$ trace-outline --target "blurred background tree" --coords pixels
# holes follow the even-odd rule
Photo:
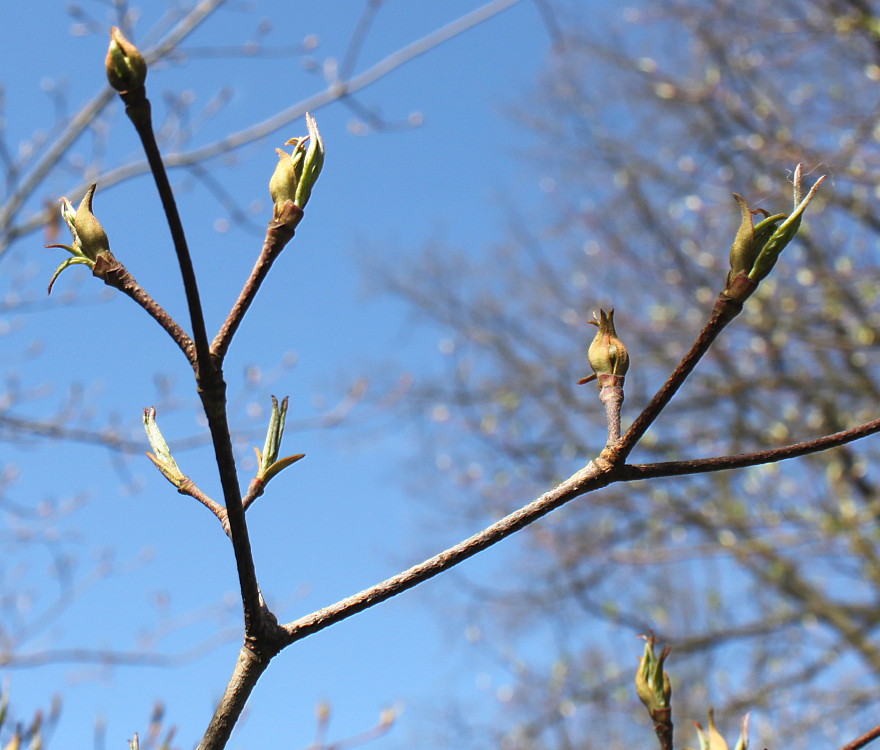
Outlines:
[[[524,498],[567,476],[604,445],[604,415],[593,385],[580,387],[593,309],[613,307],[631,358],[625,414],[638,412],[692,342],[724,280],[729,244],[740,218],[732,192],[772,212],[789,210],[787,178],[799,161],[808,173],[830,175],[809,225],[633,455],[636,462],[702,457],[761,449],[840,430],[877,414],[880,368],[877,337],[880,217],[880,3],[864,0],[636,0],[597,11],[562,2],[552,5],[556,51],[529,100],[511,108],[522,128],[521,183],[506,196],[508,230],[484,248],[435,240],[416,258],[409,249],[397,272],[376,269],[378,281],[435,331],[447,365],[415,380],[414,415],[434,423],[417,431],[436,470],[409,478],[433,506],[444,497],[443,523],[468,527],[513,509]],[[876,723],[880,678],[877,441],[868,440],[798,461],[736,472],[613,487],[566,507],[527,533],[501,575],[459,579],[469,638],[486,663],[503,664],[510,675],[491,720],[480,720],[454,701],[438,720],[438,733],[459,746],[516,749],[632,746],[642,711],[631,688],[636,635],[650,632],[674,647],[671,659],[678,743],[710,704],[729,737],[742,714],[751,710],[755,746],[828,747],[843,743]]]

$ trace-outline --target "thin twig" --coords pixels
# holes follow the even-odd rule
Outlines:
[[[726,325],[734,319],[742,310],[742,304],[722,294],[718,298],[708,321],[689,350],[663,385],[636,419],[619,442],[608,451],[602,453],[611,463],[623,462],[637,443],[673,397]]]
[[[120,96],[126,105],[126,113],[133,124],[140,138],[155,181],[172,238],[180,269],[192,327],[195,347],[195,361],[197,377],[213,368],[210,360],[206,329],[199,295],[198,286],[181,219],[153,131],[150,103],[143,86],[133,91],[121,92]]]
[[[126,105],[126,113],[137,131],[152,171],[172,237],[179,264],[193,330],[194,355],[190,360],[194,365],[197,388],[207,419],[224,497],[227,529],[234,551],[242,601],[246,641],[250,641],[265,629],[265,607],[259,589],[239,485],[226,408],[226,386],[220,361],[214,361],[211,357],[197,283],[182,223],[152,127],[151,106],[142,86],[134,90],[119,92]]]
[[[118,260],[113,259],[109,262],[105,256],[99,256],[93,269],[93,275],[102,279],[105,283],[130,297],[154,319],[169,335],[177,344],[190,363],[195,367],[195,351],[193,342],[190,338],[169,314],[139,285],[131,274]]]
[[[209,382],[202,378],[199,382],[199,393],[208,422],[224,496],[225,506],[238,575],[244,616],[245,635],[247,639],[253,638],[264,629],[265,606],[260,593],[239,484],[226,409],[226,386],[220,369],[216,367],[211,370],[212,377]]]
[[[338,79],[345,80],[351,76],[369,31],[380,9],[383,0],[367,0],[360,17],[349,39],[348,45],[338,70]]]
[[[105,649],[71,648],[49,649],[32,653],[0,655],[0,662],[4,669],[32,669],[39,666],[62,664],[91,664],[105,666],[118,665],[123,666],[174,667],[193,662],[232,640],[239,635],[230,628],[219,631],[209,638],[191,648],[176,654],[164,654],[151,651],[117,651]]]
[[[192,497],[201,503],[212,512],[215,517],[219,520],[227,536],[231,537],[231,533],[226,509],[203,492],[195,485],[189,477],[185,477],[183,482],[178,488],[179,493]]]
[[[243,508],[246,511],[254,501],[264,494],[265,486],[265,482],[255,476],[251,481],[242,501]]]
[[[872,729],[849,743],[841,747],[839,750],[858,750],[876,739],[880,738],[880,725],[877,725]]]
[[[620,473],[614,475],[624,481],[640,480],[660,477],[677,476],[726,470],[766,464],[823,451],[849,443],[861,438],[880,432],[880,418],[837,433],[778,448],[737,455],[636,465],[626,465],[620,468]]]
[[[292,643],[361,611],[370,608],[447,570],[531,524],[548,513],[577,497],[604,487],[611,483],[613,474],[609,463],[596,459],[552,490],[522,508],[512,513],[475,535],[411,568],[330,606],[282,626],[287,636],[287,642]]]
[[[222,363],[232,339],[242,320],[272,265],[288,242],[293,238],[296,227],[303,217],[303,210],[288,200],[277,218],[269,223],[261,252],[239,296],[210,346],[211,354]]]

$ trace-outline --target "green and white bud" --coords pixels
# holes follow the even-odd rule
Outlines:
[[[144,409],[143,422],[147,436],[154,453],[145,454],[157,468],[176,488],[180,489],[186,478],[176,463],[166,442],[160,431],[156,422],[156,411],[153,406],[148,409]]]
[[[664,647],[658,657],[654,651],[655,640],[653,634],[645,637],[645,646],[635,678],[636,691],[639,699],[648,710],[654,722],[668,717],[672,692],[669,677],[664,668],[664,663],[670,652],[669,646]]]
[[[274,205],[273,216],[277,221],[286,202],[291,201],[301,209],[305,207],[315,183],[322,169],[324,161],[324,144],[317,127],[315,120],[310,114],[306,112],[306,121],[308,135],[288,140],[285,144],[294,146],[291,153],[276,149],[279,160],[270,179],[269,190]]]
[[[804,198],[802,187],[802,167],[798,163],[793,179],[794,209],[790,215],[780,214],[770,215],[761,209],[751,209],[745,200],[738,194],[733,194],[743,217],[730,251],[730,266],[724,295],[741,303],[753,293],[759,282],[769,274],[784,249],[796,235],[806,208],[812,200],[825,177],[820,177]],[[761,213],[766,217],[755,226],[753,219],[754,213]]]

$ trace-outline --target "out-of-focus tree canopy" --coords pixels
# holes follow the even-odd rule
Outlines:
[[[469,490],[488,485],[478,506],[462,491],[459,517],[492,516],[570,472],[604,445],[604,415],[593,385],[574,385],[588,370],[584,357],[593,309],[613,307],[631,359],[623,417],[638,413],[690,345],[724,283],[729,247],[740,218],[733,191],[772,213],[790,211],[790,179],[799,161],[811,181],[828,174],[803,231],[631,457],[636,462],[703,457],[756,450],[830,433],[876,416],[880,390],[877,290],[880,286],[880,4],[866,0],[729,1],[668,0],[610,5],[600,19],[571,3],[554,7],[562,38],[540,85],[515,113],[529,133],[523,140],[525,185],[510,193],[508,232],[485,250],[434,244],[385,283],[440,329],[448,370],[419,383],[423,413],[433,419],[431,457],[449,482]],[[750,710],[756,746],[827,747],[842,743],[875,723],[880,674],[877,440],[871,439],[805,459],[717,475],[614,486],[567,507],[530,533],[517,584],[473,587],[473,626],[507,634],[503,653],[516,687],[499,707],[498,726],[460,724],[472,747],[538,748],[603,747],[643,742],[621,708],[637,705],[631,688],[635,635],[653,632],[674,648],[670,660],[679,743],[710,704],[730,735],[743,713]]]

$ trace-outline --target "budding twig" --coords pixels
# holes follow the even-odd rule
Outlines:
[[[197,282],[182,223],[153,129],[150,104],[143,84],[147,72],[137,60],[141,54],[116,31],[112,36],[107,62],[108,82],[115,87],[126,106],[125,111],[138,133],[156,185],[171,234],[180,270],[191,321],[194,355],[189,361],[193,364],[200,397],[207,419],[222,487],[229,532],[237,566],[247,639],[271,626],[264,615],[264,605],[260,594],[239,485],[226,410],[226,385],[219,361],[214,361],[211,356]]]
[[[625,375],[629,367],[629,355],[626,348],[617,335],[613,321],[614,311],[612,308],[607,314],[603,309],[593,315],[595,320],[589,322],[599,328],[588,350],[588,360],[594,374],[580,380],[578,384],[583,384],[596,378],[599,389],[599,397],[605,408],[608,435],[605,449],[613,447],[620,439],[621,409],[624,398],[624,387]]]
[[[302,219],[303,211],[291,201],[287,201],[277,217],[270,221],[262,249],[250,275],[233,306],[211,345],[211,354],[222,362],[233,337],[272,266],[284,248],[294,236],[295,228]]]
[[[196,362],[195,345],[189,336],[163,307],[156,302],[138,283],[129,271],[117,259],[107,260],[100,258],[94,263],[93,274],[101,279],[108,285],[127,295],[146,311],[169,335],[175,342],[187,358],[191,365],[195,368]]]

